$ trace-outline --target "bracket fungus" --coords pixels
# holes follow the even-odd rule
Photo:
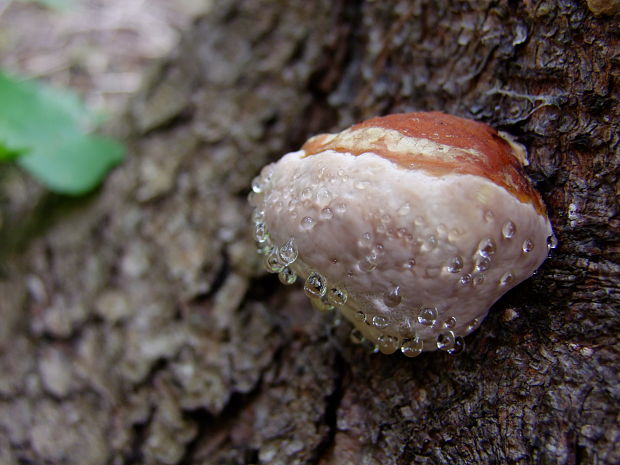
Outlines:
[[[477,328],[492,306],[504,293],[533,274],[556,243],[542,200],[521,169],[527,160],[524,147],[485,124],[436,112],[398,114],[374,118],[335,134],[322,134],[309,139],[299,151],[288,153],[277,162],[266,166],[253,182],[250,195],[255,237],[267,270],[278,275],[283,284],[292,284],[299,275],[314,306],[323,310],[338,309],[355,327],[351,336],[371,341],[382,353],[392,353],[399,349],[408,357],[439,348],[455,354],[464,349],[463,337]]]

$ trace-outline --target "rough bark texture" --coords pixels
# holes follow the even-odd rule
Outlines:
[[[48,228],[8,262],[0,287],[0,463],[5,464],[337,464],[484,463],[619,464],[620,442],[618,205],[619,25],[616,17],[594,15],[582,0],[468,1],[220,0],[196,23],[175,56],[159,68],[118,127],[127,128],[132,157],[109,178],[100,195],[85,202],[36,211]],[[529,173],[545,199],[560,245],[536,275],[499,301],[479,330],[466,339],[468,349],[457,358],[440,351],[415,358],[372,354],[348,341],[346,324],[336,327],[311,309],[300,288],[285,288],[262,271],[249,230],[246,198],[250,181],[264,164],[297,147],[311,134],[341,129],[365,117],[392,112],[435,109],[488,122],[513,134],[529,148]]]

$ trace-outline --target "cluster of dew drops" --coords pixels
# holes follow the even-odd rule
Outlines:
[[[278,274],[279,279],[283,284],[290,285],[296,282],[297,276],[290,266],[298,259],[298,251],[293,238],[289,238],[283,245],[279,246],[273,242],[265,221],[265,212],[258,200],[264,193],[265,185],[270,179],[269,174],[254,179],[250,196],[250,203],[255,206],[252,215],[257,252],[263,256],[263,266],[270,273]],[[329,286],[326,277],[315,271],[311,271],[304,282],[304,291],[316,308],[323,311],[333,311],[347,303],[348,294],[346,290],[335,286]],[[423,352],[424,342],[418,337],[403,339],[401,345],[397,337],[386,335],[379,336],[376,346],[365,339],[359,330],[353,329],[350,337],[353,343],[361,344],[370,343],[374,352],[394,353],[399,347],[404,356],[415,357]],[[463,337],[457,336],[450,330],[456,323],[455,318],[449,318],[443,325],[447,331],[437,337],[437,348],[445,350],[451,354],[459,354],[464,348]],[[375,314],[371,319],[363,311],[358,311],[355,318],[378,329],[385,329],[391,324],[385,316]],[[425,307],[420,310],[417,319],[419,324],[430,327],[436,325],[438,318],[437,308]],[[400,291],[398,287],[385,293],[384,300],[389,307],[397,306],[401,300]],[[480,322],[475,318],[468,326],[468,332],[472,331]]]
[[[296,282],[298,276],[290,267],[298,259],[298,250],[293,237],[289,238],[283,245],[279,246],[273,242],[265,222],[265,211],[258,206],[253,209],[252,217],[254,228],[254,236],[257,246],[257,252],[262,255],[264,268],[271,273],[277,273],[279,279],[283,284],[290,285]],[[317,272],[311,270],[304,284],[304,290],[315,306],[321,310],[332,310],[346,303],[348,296],[346,290],[336,287],[328,287],[326,278]],[[256,178],[252,185],[254,194],[262,193],[262,184]]]
[[[473,258],[473,273],[466,273],[461,276],[459,280],[460,285],[465,286],[470,285],[477,286],[483,283],[485,279],[485,272],[489,270],[492,264],[493,258],[497,250],[497,243],[491,238],[484,238],[479,243]],[[501,226],[501,237],[506,240],[512,240],[516,235],[517,227],[510,219]],[[455,256],[448,264],[446,268],[450,273],[458,273],[462,271],[463,267],[463,259],[459,256]],[[500,277],[498,285],[502,287],[507,286],[515,281],[515,275],[510,271],[508,271]],[[525,239],[521,244],[521,251],[525,256],[534,250],[535,244],[531,239]],[[547,239],[547,248],[548,252],[557,247],[557,239],[554,235],[550,235]],[[494,219],[494,215],[491,211],[487,211],[484,215],[485,222],[492,222]]]
[[[261,201],[267,185],[271,182],[271,170],[266,170],[252,181],[252,190],[249,195],[250,204],[254,206],[252,216],[257,252],[263,256],[263,265],[268,272],[277,274],[280,281],[286,285],[294,284],[299,276],[290,267],[298,258],[298,251],[293,237],[289,238],[283,245],[279,246],[273,242],[265,221],[265,211]],[[304,283],[304,291],[318,310],[330,311],[342,306],[347,302],[348,295],[345,289],[328,285],[327,279],[315,270],[310,272]],[[488,270],[496,250],[496,244],[490,237],[480,241],[474,261],[474,274],[464,273],[458,281],[461,286],[482,284],[484,278],[484,271]],[[402,344],[398,337],[385,334],[378,337],[377,344],[371,344],[373,352],[394,353],[399,347],[403,354],[409,357],[415,357],[421,354],[424,348],[424,341],[417,336],[402,339]],[[442,323],[442,332],[437,335],[436,348],[456,356],[464,350],[465,344],[463,337],[454,333],[453,329],[457,322],[453,316]],[[432,327],[436,326],[438,321],[438,312],[436,308],[427,306],[420,309],[417,316],[417,323],[423,326]],[[356,313],[357,319],[378,329],[385,329],[391,324],[385,316],[375,315],[370,318],[361,310]],[[401,301],[400,288],[398,286],[385,292],[384,301],[388,307],[396,307]],[[464,264],[461,256],[454,256],[445,268],[451,273],[461,273]],[[515,236],[516,226],[512,221],[507,221],[502,227],[501,234],[504,239],[511,239]],[[358,329],[353,329],[351,333],[351,341],[358,344],[369,343]],[[521,245],[522,253],[527,254],[533,250],[535,244],[527,238]],[[514,280],[512,272],[507,272],[500,279],[499,285],[506,286]],[[465,335],[470,333],[479,325],[480,320],[476,318],[466,324]],[[547,249],[556,249],[558,242],[554,234],[547,238]],[[485,215],[485,220],[492,221],[493,213],[488,211]]]
[[[298,250],[295,243],[294,238],[290,238],[286,243],[281,246],[274,244],[265,221],[265,211],[261,203],[265,189],[271,180],[271,171],[266,167],[262,175],[256,177],[252,182],[252,190],[249,195],[249,203],[254,206],[252,214],[252,220],[254,228],[254,237],[257,247],[257,252],[263,256],[263,263],[264,267],[268,272],[278,274],[279,279],[283,284],[290,285],[296,282],[297,278],[297,274],[292,270],[291,265],[298,259]]]

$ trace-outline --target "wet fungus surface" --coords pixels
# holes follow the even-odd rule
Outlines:
[[[524,148],[488,125],[436,112],[399,114],[370,119],[336,134],[324,134],[311,138],[300,150],[285,155],[279,161],[265,167],[252,184],[251,200],[255,239],[267,270],[278,275],[283,284],[291,284],[301,277],[305,292],[317,309],[325,310],[337,309],[355,326],[352,336],[358,340],[367,339],[385,354],[400,350],[409,357],[438,348],[456,354],[464,349],[463,337],[477,328],[493,303],[513,287],[530,276],[545,259],[555,240],[543,203],[521,168],[526,161]]]

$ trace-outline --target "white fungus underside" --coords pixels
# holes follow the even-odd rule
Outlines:
[[[457,321],[452,329],[456,335],[466,335],[483,319],[491,305],[509,289],[531,275],[547,257],[546,240],[552,233],[548,219],[536,212],[532,204],[521,202],[504,189],[481,177],[461,174],[434,176],[420,170],[408,170],[373,153],[356,156],[329,150],[306,158],[303,151],[289,153],[270,167],[272,175],[259,205],[265,212],[265,222],[274,245],[281,246],[293,237],[300,256],[290,267],[304,279],[314,270],[327,279],[328,286],[346,289],[349,301],[340,310],[373,343],[382,335],[396,336],[399,340],[416,335],[425,341],[424,350],[434,350],[437,335],[445,331],[444,322],[452,317]],[[480,261],[479,243],[490,238],[496,246],[485,271],[476,271],[476,260]],[[431,327],[418,323],[418,314],[422,308],[435,308],[439,316]],[[385,304],[384,295],[398,286],[402,300],[393,308]],[[390,324],[385,328],[377,328],[371,323],[374,315],[384,316]],[[501,230],[509,221],[515,225],[514,234],[508,239]],[[457,256],[462,260],[462,270],[455,272],[448,271]],[[377,257],[375,269],[363,262],[368,255]],[[531,241],[533,249],[526,253],[522,249],[525,241]],[[364,313],[367,321],[361,321],[359,311]],[[505,284],[507,272],[513,279]],[[414,259],[415,265],[407,267]]]

